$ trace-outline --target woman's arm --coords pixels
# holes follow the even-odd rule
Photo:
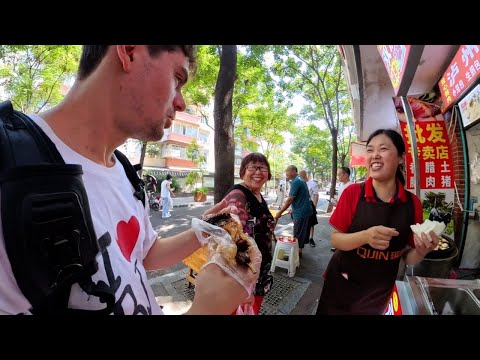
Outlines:
[[[400,234],[395,229],[383,226],[373,226],[368,229],[352,233],[342,233],[336,230],[332,231],[331,240],[332,246],[340,250],[347,251],[352,250],[365,244],[369,244],[372,247],[379,250],[385,250],[389,245],[391,238]]]

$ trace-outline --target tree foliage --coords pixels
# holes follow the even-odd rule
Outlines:
[[[311,172],[314,178],[319,176],[322,178],[326,178],[329,173],[331,167],[332,149],[329,131],[325,129],[324,131],[312,124],[310,124],[297,132],[295,139],[293,142],[291,151],[296,154],[304,158],[306,167],[309,172]]]
[[[307,104],[300,114],[308,120],[319,120],[324,121],[328,128],[332,139],[332,152],[331,170],[332,186],[331,191],[332,197],[335,185],[339,151],[338,143],[343,144],[343,140],[338,140],[343,138],[342,125],[350,111],[350,100],[343,71],[340,55],[334,45],[293,45],[289,46],[272,46],[275,60],[272,70],[278,77],[278,84],[289,98],[299,94],[303,97]]]
[[[58,104],[63,98],[61,86],[75,75],[81,52],[81,46],[77,45],[0,45],[0,83],[4,88],[15,107],[21,111],[29,113],[37,113]]]

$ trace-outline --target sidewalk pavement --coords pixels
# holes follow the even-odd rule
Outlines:
[[[183,207],[195,207],[207,205],[213,205],[214,197],[213,195],[207,195],[207,200],[204,202],[195,202],[193,198],[193,194],[192,196],[180,197],[174,197],[172,198],[173,202],[173,206],[174,208]]]
[[[328,223],[330,215],[326,213],[328,201],[319,201],[317,217],[319,223],[315,226],[314,239],[317,247],[312,247],[308,245],[304,248],[303,255],[294,277],[288,277],[286,269],[276,267],[274,274],[274,284],[271,290],[266,296],[260,312],[261,315],[311,315],[315,313],[323,284],[323,274],[333,253],[331,249],[330,236],[333,229]],[[164,314],[182,314],[190,307],[194,294],[194,289],[187,286],[186,276],[188,268],[180,265],[180,269],[163,275],[150,278],[149,281],[154,291],[157,301],[163,308]],[[293,234],[293,224],[290,215],[285,215],[280,218],[275,232],[277,236]],[[193,201],[193,197],[173,198],[175,207],[181,207],[185,206],[194,207],[213,204],[213,196],[208,196],[206,202],[200,203]],[[270,204],[275,200],[275,196],[265,196],[266,201]]]

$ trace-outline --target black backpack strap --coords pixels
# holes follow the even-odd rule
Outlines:
[[[141,164],[133,166],[128,159],[122,152],[117,149],[113,152],[122,165],[129,180],[135,190],[133,194],[137,199],[142,201],[143,206],[145,206],[145,193],[144,189],[145,185],[144,180],[140,179],[137,173],[139,166],[141,170]]]
[[[71,286],[77,282],[87,294],[99,297],[107,305],[105,309],[88,313],[107,314],[112,313],[115,300],[114,290],[100,288],[90,289],[91,276],[97,272],[98,266],[96,259],[99,249],[90,213],[88,199],[82,179],[82,166],[73,164],[66,164],[50,138],[27,116],[14,110],[11,104],[8,100],[0,104],[0,169],[1,213],[5,246],[14,275],[19,287],[32,306],[31,312],[35,314],[49,314],[80,313],[86,310],[68,309]]]
[[[64,160],[51,140],[30,118],[20,112],[14,111],[10,101],[5,101],[0,104],[0,119],[4,125],[0,124],[0,144],[1,148],[0,157],[0,173],[13,167],[31,164],[46,163],[50,163],[65,164]]]

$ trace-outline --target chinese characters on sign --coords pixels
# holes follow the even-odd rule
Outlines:
[[[450,146],[444,121],[416,121],[415,126],[418,154],[418,159],[420,167],[420,183],[421,189],[450,189],[454,188],[453,165],[451,157]],[[401,127],[407,151],[406,157],[407,189],[415,189],[415,179],[411,144],[406,122],[401,122]]]
[[[440,211],[444,214],[453,212],[454,190],[455,186],[453,162],[449,138],[444,119],[440,111],[440,107],[435,104],[422,101],[414,97],[407,97],[413,116],[414,131],[417,144],[417,160],[419,172],[415,173],[413,162],[413,149],[407,126],[407,122],[403,106],[399,98],[394,98],[394,103],[406,149],[406,189],[412,191],[416,185],[416,176],[418,176],[420,187],[419,191],[423,210],[423,217],[432,220],[431,216]],[[454,239],[454,222],[451,218],[444,233]]]
[[[394,89],[395,95],[397,95],[403,76],[406,64],[410,50],[411,45],[377,45],[377,48],[385,65]]]
[[[442,111],[445,111],[473,84],[480,74],[480,50],[479,45],[461,45],[455,56],[444,74],[440,80],[439,86],[443,102]]]

